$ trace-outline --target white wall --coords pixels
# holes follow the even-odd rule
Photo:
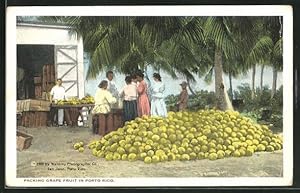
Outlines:
[[[85,76],[84,69],[83,52],[83,41],[81,37],[78,40],[78,61],[78,76],[79,92],[79,96],[80,98],[84,97],[85,93]]]
[[[84,77],[83,54],[83,42],[81,37],[77,38],[76,34],[70,32],[69,28],[65,26],[53,26],[47,25],[31,24],[27,24],[17,24],[16,37],[17,35],[17,44],[36,44],[59,45],[76,45],[78,50],[77,60],[78,64],[78,73],[79,95],[80,98],[84,96],[84,82],[85,78]],[[71,91],[68,95],[70,96],[77,95],[77,92]]]
[[[62,45],[74,45],[79,44],[75,35],[71,35],[67,27],[59,26],[36,25],[34,24],[17,24],[17,44],[41,44]]]

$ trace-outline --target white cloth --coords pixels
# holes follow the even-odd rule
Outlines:
[[[153,97],[160,98],[164,98],[165,85],[161,82],[154,82],[152,86],[152,90],[151,88],[152,93],[151,93]]]
[[[137,91],[137,87],[136,84],[130,83],[132,84],[127,85],[126,84],[122,90],[119,95],[121,96],[119,97],[124,97],[124,100],[129,101],[137,100],[138,95]]]
[[[114,81],[111,81],[107,79],[105,80],[109,82],[108,83],[107,89],[113,96],[117,98],[119,93],[118,94],[118,90],[116,86]]]
[[[164,99],[164,95],[165,85],[161,82],[154,82],[151,91],[152,89],[151,107],[151,114],[152,116],[156,116],[167,117],[167,112],[166,105]]]
[[[51,89],[50,93],[53,97],[53,100],[62,100],[66,98],[65,94],[65,90],[63,86],[60,86],[56,85]],[[64,115],[64,109],[58,109],[58,125],[63,125]]]
[[[113,104],[117,102],[117,99],[114,97],[113,97],[111,93],[104,89],[100,88],[96,91],[96,93],[94,98],[95,102],[95,106],[92,110],[92,114],[96,114],[100,113],[105,114],[110,112],[111,110],[111,104]]]
[[[65,99],[66,95],[65,94],[65,90],[63,86],[60,86],[56,85],[51,89],[50,93],[53,97],[53,100],[61,100]]]
[[[58,109],[58,125],[63,125],[64,115],[64,109]]]

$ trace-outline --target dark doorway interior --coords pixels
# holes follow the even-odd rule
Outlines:
[[[34,77],[41,77],[43,72],[43,66],[46,64],[54,64],[54,45],[27,45],[29,44],[23,45],[17,45],[17,98],[18,100],[22,99],[35,98],[35,90]]]

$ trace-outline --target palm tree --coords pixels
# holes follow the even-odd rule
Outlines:
[[[251,92],[251,98],[254,99],[255,95],[255,81],[256,71],[257,65],[261,64],[262,66],[261,76],[264,76],[263,75],[263,69],[268,60],[270,51],[271,51],[273,45],[272,41],[264,27],[265,23],[264,24],[264,20],[263,16],[258,18],[253,19],[253,29],[251,32],[252,37],[252,42],[249,43],[249,49],[244,53],[245,57],[245,63],[247,67],[252,69]],[[262,81],[262,77],[261,77],[261,81]]]
[[[58,20],[65,21],[79,34],[83,37],[84,45],[84,49],[91,53],[91,65],[88,71],[88,78],[95,78],[98,73],[109,68],[113,68],[118,71],[126,73],[138,68],[142,69],[149,65],[151,65],[158,69],[162,69],[166,71],[174,77],[179,73],[185,76],[188,81],[194,81],[194,73],[199,75],[212,74],[212,69],[214,69],[215,75],[215,88],[218,101],[217,107],[223,110],[232,108],[232,106],[225,88],[222,75],[223,73],[223,65],[228,60],[244,57],[249,49],[249,44],[252,40],[249,34],[253,28],[252,23],[250,18],[246,17],[63,17]],[[256,57],[254,52],[247,61],[253,63],[252,59]]]
[[[272,67],[273,71],[273,79],[271,99],[273,97],[275,92],[276,92],[277,72],[282,70],[282,51],[281,24],[280,24],[282,17],[263,17],[257,21],[259,27],[257,27],[260,32],[258,38],[255,42],[254,46],[251,50],[249,57],[251,57],[254,59],[249,59],[256,61],[261,64],[261,78],[260,87],[263,91],[263,79],[264,67],[267,65]],[[255,85],[252,85],[252,94],[255,90]],[[251,78],[254,79],[254,77]]]
[[[244,65],[242,65],[242,60],[237,58],[234,59],[236,60],[227,60],[225,61],[223,69],[226,74],[228,75],[229,83],[229,91],[230,99],[233,100],[233,93],[232,78],[237,78],[242,74],[246,74],[248,71],[247,67]]]
[[[169,47],[165,49],[173,49],[178,51],[177,60],[182,59],[178,56],[184,53],[188,54],[188,47],[180,42],[184,40],[185,42],[200,41],[202,37],[197,18],[183,17],[98,17],[94,17],[90,18],[82,17],[77,17],[69,22],[76,31],[83,36],[83,39],[86,51],[91,52],[92,58],[91,56],[92,64],[88,71],[89,78],[94,78],[102,70],[108,66],[113,67],[120,72],[127,73],[133,69],[142,68],[150,64],[156,68],[160,68],[168,71],[173,75],[172,70],[178,71],[193,80],[193,78],[189,69],[186,63],[186,68],[184,69],[178,65],[169,64],[169,65],[159,63],[160,58],[164,58],[166,55],[160,55],[159,49],[163,44],[166,41],[170,40],[177,43],[180,46]],[[92,23],[87,26],[86,23]],[[174,46],[170,44],[167,46]],[[88,33],[84,33],[88,30]]]
[[[208,17],[205,25],[205,29],[206,37],[211,40],[214,44],[214,58],[215,80],[215,89],[217,101],[217,107],[223,110],[232,109],[232,105],[229,99],[225,86],[222,75],[224,70],[223,65],[227,60],[231,61],[241,57],[243,53],[238,50],[242,47],[242,50],[246,49],[248,40],[240,45],[246,45],[245,47],[239,46],[240,40],[236,37],[248,37],[244,35],[248,32],[240,29],[245,29],[245,26],[251,28],[251,25],[245,25],[246,21],[248,22],[248,18],[244,17],[243,18],[233,17]]]
[[[272,87],[271,98],[273,98],[275,93],[276,93],[277,83],[277,75],[278,71],[282,71],[283,70],[282,55],[282,39],[280,38],[275,44],[272,54],[273,54],[272,60],[273,64],[273,80]]]
[[[264,72],[265,64],[262,64],[261,67],[260,81],[260,91],[262,95],[263,87],[263,80]]]
[[[270,51],[268,55],[268,63],[271,64],[273,71],[273,80],[271,94],[271,98],[273,98],[276,91],[277,85],[277,73],[278,71],[282,71],[283,67],[282,45],[282,17],[280,16],[278,17],[264,17],[264,27],[267,32],[267,34],[271,40],[272,42],[272,46]]]

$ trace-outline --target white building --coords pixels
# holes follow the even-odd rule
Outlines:
[[[84,81],[83,48],[83,43],[82,38],[71,32],[70,28],[68,26],[47,24],[34,22],[17,22],[17,26],[16,30],[17,36],[17,64],[19,68],[23,68],[30,72],[30,76],[37,76],[41,75],[43,66],[46,64],[53,64],[55,71],[55,79],[62,78],[64,88],[65,86],[67,97],[71,97],[76,96],[80,98],[84,96]],[[25,70],[25,75],[28,75]]]

